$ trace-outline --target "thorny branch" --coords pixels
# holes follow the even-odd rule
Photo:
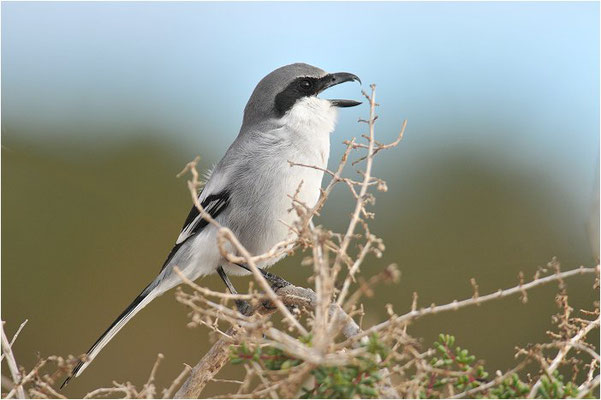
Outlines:
[[[412,311],[402,315],[389,319],[366,330],[358,336],[365,336],[385,329],[392,325],[397,325],[407,323],[407,322],[424,316],[450,311],[454,311],[467,306],[477,305],[494,300],[498,300],[516,294],[521,294],[538,286],[553,282],[560,282],[564,279],[575,275],[592,274],[599,274],[600,267],[588,268],[582,266],[575,269],[563,272],[559,272],[542,278],[536,278],[527,284],[520,284],[514,287],[506,289],[499,289],[498,291],[482,296],[476,296],[460,301],[455,300],[447,304],[437,306],[433,304],[430,307]]]

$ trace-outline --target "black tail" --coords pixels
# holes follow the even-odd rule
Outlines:
[[[80,375],[86,367],[90,364],[97,354],[128,321],[140,310],[148,303],[156,297],[156,294],[152,294],[152,291],[158,286],[158,282],[155,280],[143,290],[123,312],[119,316],[88,350],[84,359],[79,361],[70,374],[63,383],[60,388],[64,388],[72,378]]]

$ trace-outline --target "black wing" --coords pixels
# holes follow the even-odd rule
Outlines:
[[[197,207],[193,205],[183,225],[181,233],[163,265],[161,271],[166,266],[184,243],[189,239],[204,229],[208,225],[208,221],[201,217],[200,213]],[[219,193],[207,196],[201,203],[202,208],[214,219],[228,207],[230,195],[226,190]]]

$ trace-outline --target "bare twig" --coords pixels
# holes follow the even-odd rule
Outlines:
[[[4,321],[2,321],[1,328],[1,341],[3,353],[6,357],[7,364],[14,384],[15,386],[7,396],[7,398],[11,397],[9,395],[16,391],[17,398],[25,399],[25,393],[22,385],[21,374],[19,370],[13,353],[9,342],[4,330]]]
[[[545,372],[550,377],[548,378],[553,379],[553,374],[565,357],[575,344],[580,342],[592,329],[599,327],[600,321],[599,317],[595,320],[590,322],[586,325],[561,348],[556,356]],[[533,399],[536,395],[542,383],[540,377],[532,387],[528,397]]]
[[[393,324],[401,324],[427,315],[431,315],[443,312],[457,310],[464,307],[480,304],[521,293],[534,288],[551,282],[560,281],[571,276],[589,274],[599,274],[599,265],[593,268],[581,267],[575,269],[558,273],[534,280],[528,283],[510,288],[504,290],[500,289],[496,292],[474,298],[473,297],[460,301],[454,301],[445,305],[433,306],[412,311],[392,319],[387,320],[368,329],[361,333],[355,340],[359,338],[379,331],[387,328]]]
[[[14,335],[12,339],[9,344],[11,348],[13,348],[12,347],[20,333],[26,324],[27,324],[28,320],[26,319],[19,327],[17,331]],[[5,355],[4,352],[1,356],[0,354],[0,362],[4,359]]]
[[[600,377],[598,374],[594,379],[578,387],[578,394],[576,398],[583,398],[589,394],[597,387],[599,386],[600,382]]]
[[[185,376],[189,374],[192,369],[189,365],[185,365],[183,370],[176,378],[171,384],[170,386],[163,391],[163,399],[168,399],[172,398],[175,391],[178,388],[185,377]]]

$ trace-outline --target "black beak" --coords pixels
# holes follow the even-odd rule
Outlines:
[[[321,83],[319,92],[323,91],[330,87],[346,82],[353,81],[358,81],[361,85],[361,80],[355,75],[350,73],[342,72],[335,73],[329,74],[320,79],[320,83]],[[356,106],[362,103],[354,100],[336,99],[332,99],[328,101],[330,101],[333,106],[338,107],[351,107]]]

